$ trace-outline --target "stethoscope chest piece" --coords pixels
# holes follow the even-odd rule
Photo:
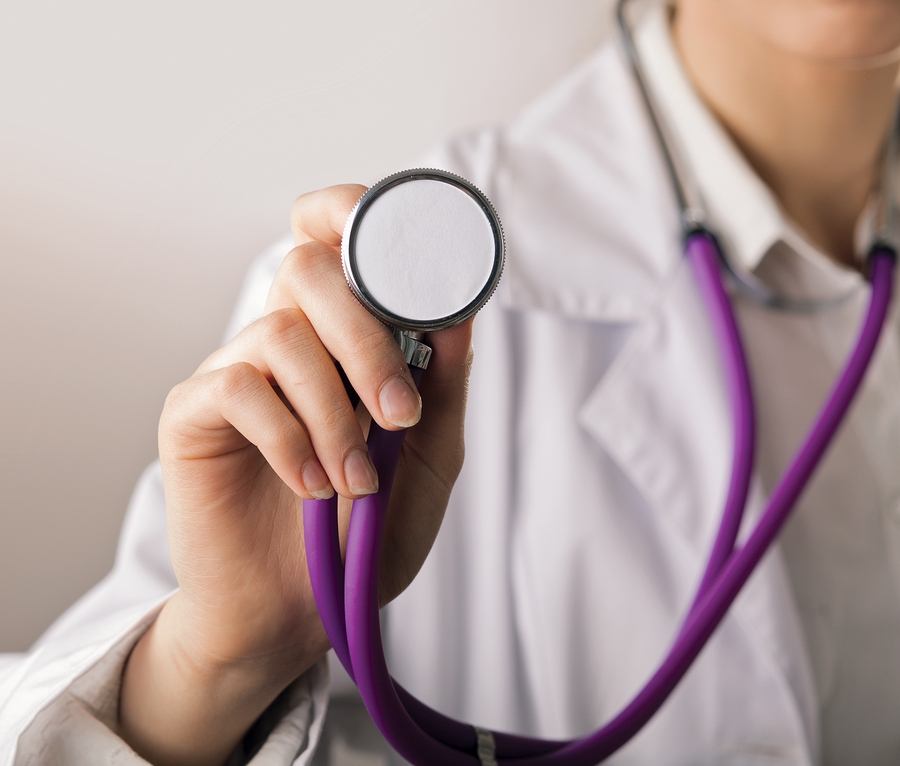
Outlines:
[[[376,316],[394,328],[412,335],[449,328],[472,317],[492,295],[500,278],[504,261],[504,239],[499,218],[485,195],[467,181],[449,172],[431,169],[416,169],[393,174],[373,186],[362,196],[347,221],[342,240],[342,260],[346,278],[355,296]]]

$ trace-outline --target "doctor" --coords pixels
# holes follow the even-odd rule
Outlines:
[[[331,360],[339,360],[373,418],[387,428],[410,427],[391,511],[383,594],[386,603],[415,580],[388,612],[387,643],[398,680],[445,712],[489,727],[568,737],[596,727],[628,700],[663,654],[697,583],[718,519],[729,467],[729,419],[713,339],[689,271],[681,260],[675,207],[647,120],[619,51],[611,43],[510,125],[457,140],[429,161],[470,178],[492,198],[507,229],[510,262],[501,290],[477,320],[468,407],[471,324],[432,337],[435,354],[419,399],[390,336],[346,292],[336,250],[344,220],[363,187],[337,187],[298,198],[292,214],[293,245],[276,246],[254,267],[228,343],[169,395],[160,425],[161,470],[150,468],[135,493],[112,574],[57,622],[25,659],[0,674],[1,763],[306,764],[313,759],[325,716],[327,646],[306,580],[299,512],[301,497],[362,496],[376,488],[361,431]],[[897,79],[900,7],[895,0],[681,0],[674,12],[656,6],[639,27],[639,44],[655,94],[699,184],[715,226],[732,258],[781,292],[811,300],[851,293],[841,304],[813,314],[778,313],[735,295],[758,399],[760,444],[750,517],[758,511],[824,396],[851,342],[867,298],[856,252],[865,235]],[[900,759],[900,349],[895,315],[852,413],[784,533],[674,696],[641,734],[613,759],[621,764],[896,764]]]

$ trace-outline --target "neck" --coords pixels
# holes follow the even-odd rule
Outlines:
[[[758,174],[774,192],[785,212],[813,243],[836,260],[849,264],[855,263],[854,230],[858,218],[878,180],[884,141],[891,121],[898,68],[896,62],[864,69],[857,60],[851,65],[784,48],[766,39],[745,22],[723,0],[686,0],[679,5],[672,31],[686,69],[703,99],[721,121]]]

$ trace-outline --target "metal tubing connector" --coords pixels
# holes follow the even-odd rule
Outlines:
[[[481,766],[498,766],[496,758],[496,745],[493,733],[489,730],[478,727],[474,727],[477,738],[477,753]]]
[[[410,331],[394,328],[393,333],[394,337],[397,341],[403,353],[408,364],[422,369],[426,369],[429,363],[433,349],[421,341],[424,333],[417,331]]]

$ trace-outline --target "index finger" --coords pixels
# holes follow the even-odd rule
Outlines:
[[[339,248],[345,224],[355,204],[368,188],[358,184],[342,184],[301,195],[294,201],[291,211],[291,224],[295,245],[301,245],[313,240],[323,242]]]

